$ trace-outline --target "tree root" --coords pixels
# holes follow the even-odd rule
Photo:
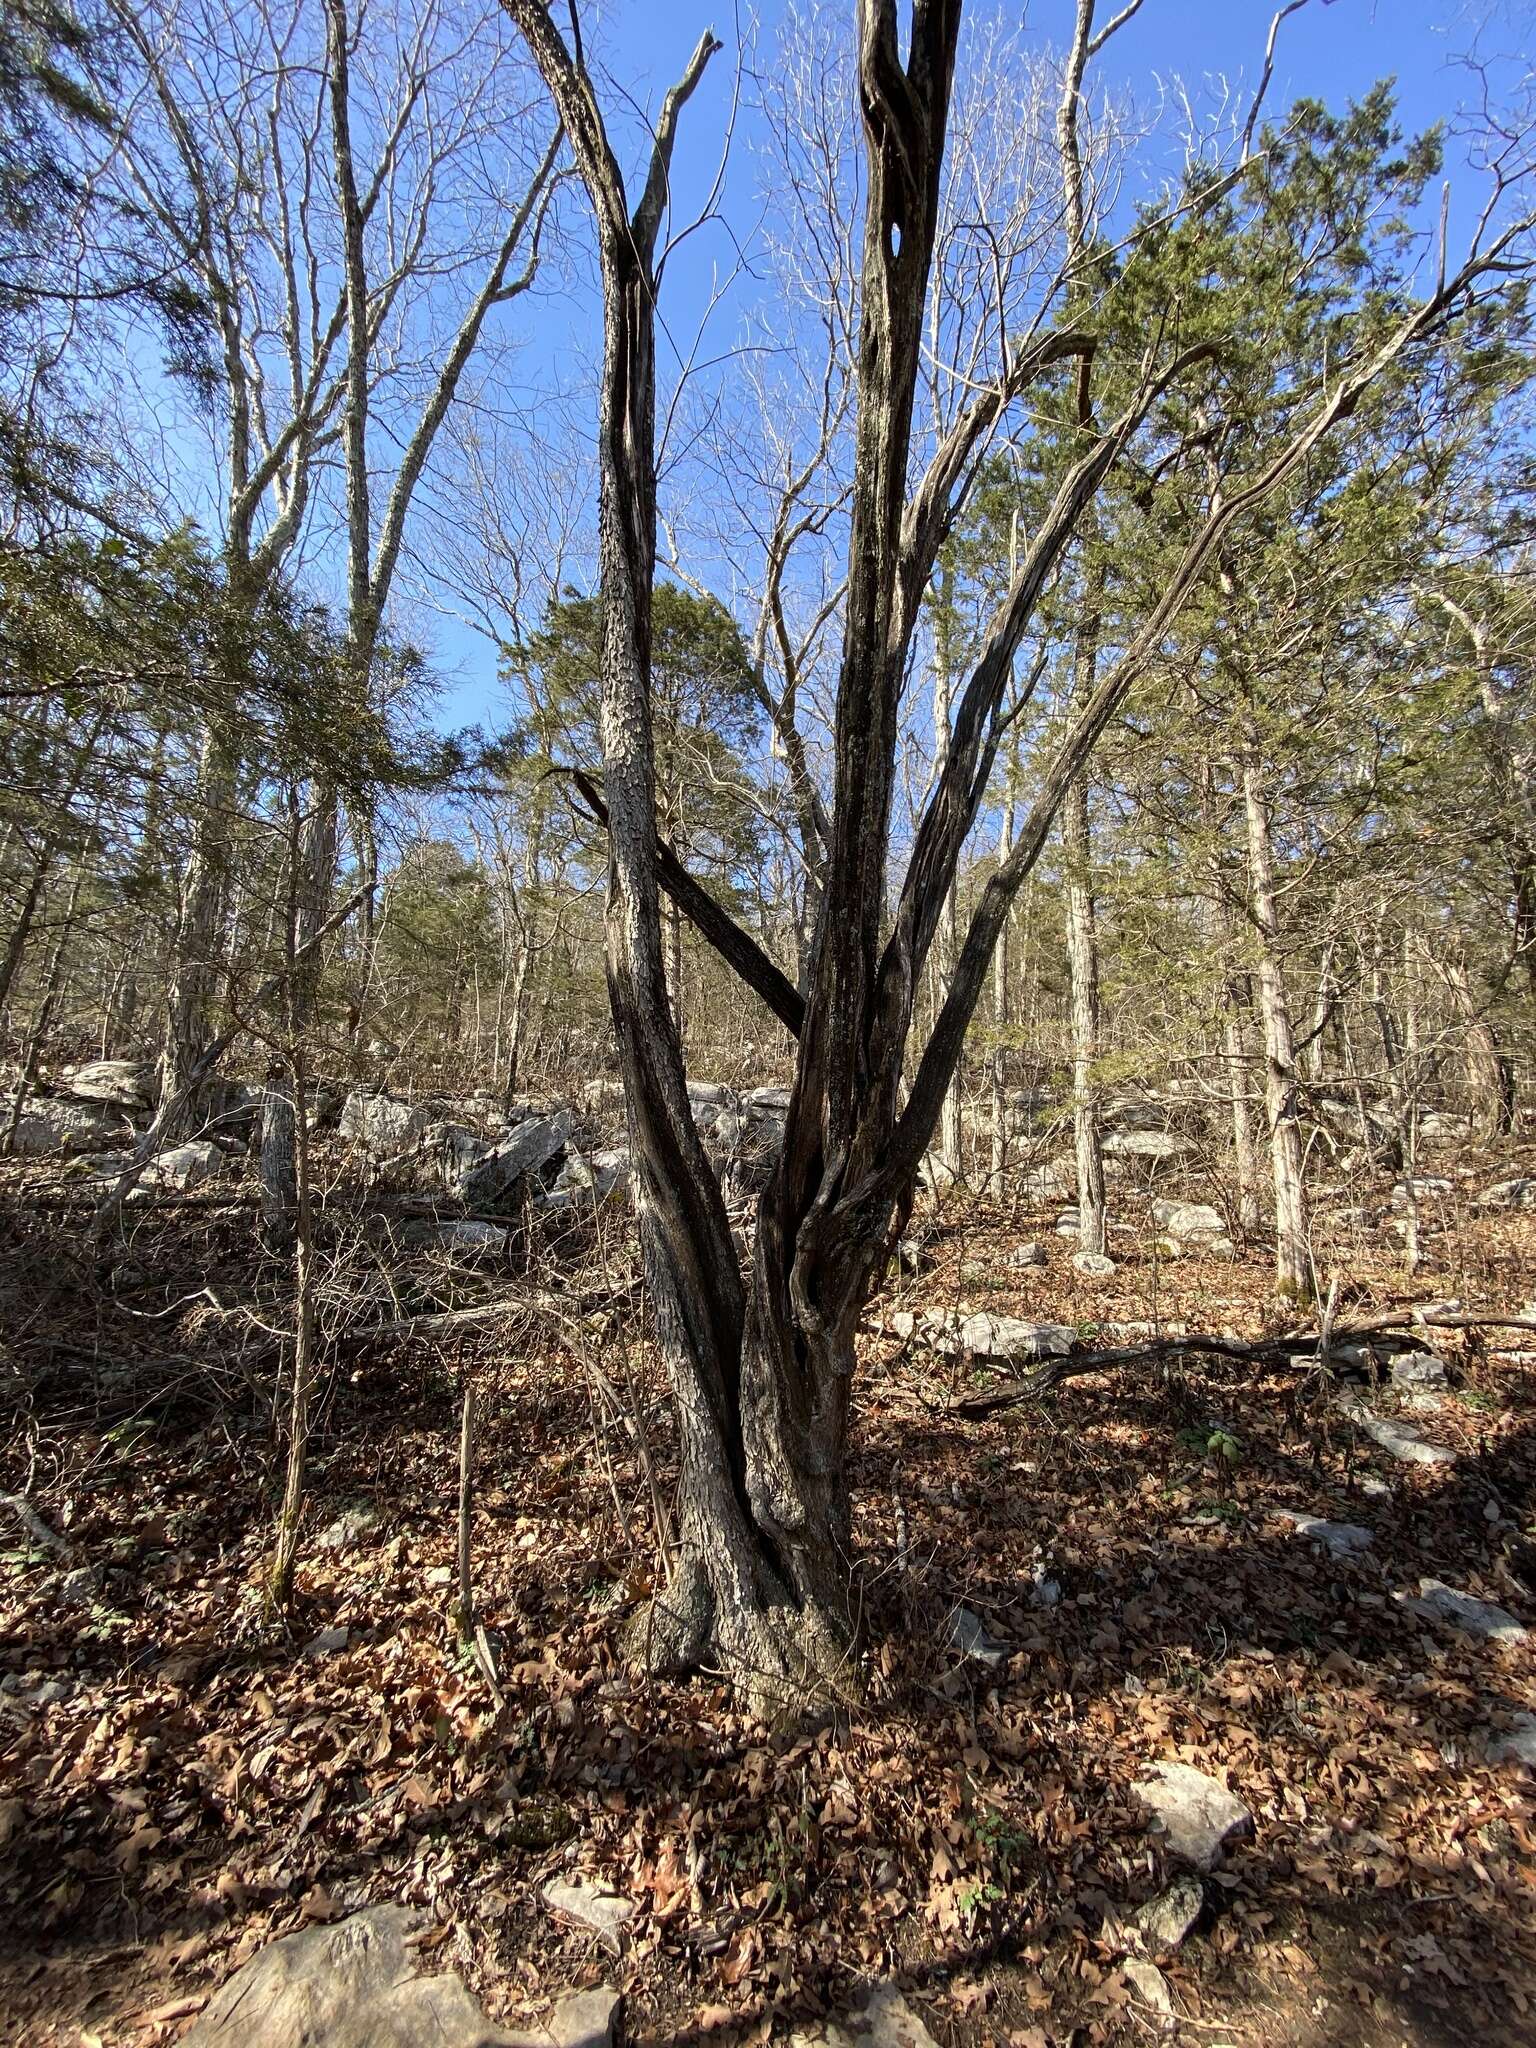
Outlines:
[[[717,1596],[704,1560],[685,1554],[676,1563],[671,1580],[629,1623],[622,1638],[625,1657],[651,1676],[675,1678],[713,1669],[731,1680],[748,1712],[772,1726],[797,1727],[825,1720],[831,1712],[856,1705],[862,1691],[862,1675],[852,1631],[831,1612],[812,1602],[798,1605],[781,1591],[751,1607],[725,1606]]]

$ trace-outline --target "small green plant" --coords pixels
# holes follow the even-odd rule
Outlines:
[[[956,1894],[956,1902],[961,1912],[973,1920],[979,1915],[983,1907],[1002,1902],[1006,1893],[993,1881],[978,1880],[963,1887]]]
[[[1201,1424],[1179,1430],[1176,1440],[1181,1447],[1193,1453],[1213,1468],[1218,1496],[1224,1496],[1232,1475],[1242,1460],[1242,1446],[1239,1437],[1224,1425]]]
[[[729,1840],[720,1853],[720,1861],[745,1883],[767,1885],[765,1912],[792,1911],[802,1900],[814,1862],[815,1828],[809,1815],[801,1811],[785,1820],[775,1815],[764,1826]]]
[[[986,1808],[978,1813],[973,1824],[974,1835],[992,1867],[995,1877],[999,1878],[1005,1888],[1010,1885],[1015,1868],[1029,1844],[1029,1836],[1010,1817],[994,1808]]]

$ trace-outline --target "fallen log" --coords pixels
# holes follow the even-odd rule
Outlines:
[[[1183,1356],[1216,1356],[1254,1364],[1280,1364],[1309,1351],[1324,1370],[1324,1352],[1332,1354],[1377,1337],[1429,1327],[1452,1329],[1520,1329],[1536,1333],[1536,1318],[1446,1312],[1390,1313],[1329,1332],[1294,1330],[1269,1339],[1253,1341],[1194,1335],[1172,1337],[1132,1347],[1082,1352],[1042,1360],[1030,1372],[992,1388],[967,1394],[952,1401],[947,1412],[975,1421],[1037,1399],[1069,1379],[1134,1365],[1173,1362]]]

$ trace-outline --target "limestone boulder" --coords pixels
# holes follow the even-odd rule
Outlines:
[[[1245,1804],[1217,1780],[1183,1763],[1157,1762],[1134,1788],[1143,1803],[1151,1809],[1172,1852],[1202,1872],[1213,1870],[1231,1844],[1253,1832],[1253,1816]]]
[[[407,1939],[419,1929],[418,1916],[403,1908],[378,1905],[328,1925],[310,1927],[273,1942],[227,1980],[183,2039],[183,2048],[425,2048],[512,2048],[516,2037],[495,2029],[456,1973],[425,1974],[420,1953]]]
[[[146,1110],[153,1107],[157,1097],[157,1074],[152,1061],[123,1059],[88,1062],[66,1069],[62,1077],[63,1084],[71,1095],[81,1100],[111,1104],[130,1110]]]
[[[25,1098],[13,1138],[13,1153],[21,1157],[87,1152],[101,1147],[123,1126],[106,1105],[86,1100],[32,1096]],[[8,1102],[0,1102],[0,1130],[7,1126],[14,1108],[14,1098]]]
[[[525,1177],[539,1173],[562,1150],[571,1131],[571,1115],[563,1109],[552,1116],[533,1117],[515,1126],[507,1136],[487,1147],[450,1181],[450,1191],[470,1209],[490,1209],[508,1200]]]
[[[350,1094],[342,1109],[338,1126],[341,1136],[375,1154],[392,1155],[410,1151],[420,1144],[432,1121],[430,1113],[425,1107],[400,1100],[383,1092],[358,1089]]]

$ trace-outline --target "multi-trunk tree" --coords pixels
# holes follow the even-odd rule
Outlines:
[[[707,34],[661,109],[638,203],[631,202],[574,21],[569,39],[538,0],[505,0],[538,62],[563,123],[594,217],[604,310],[598,411],[604,773],[609,829],[608,979],[626,1089],[649,1298],[677,1400],[683,1472],[680,1543],[671,1581],[642,1632],[655,1662],[684,1667],[711,1653],[768,1702],[838,1688],[858,1635],[847,1476],[858,1320],[906,1214],[1007,909],[1099,735],[1232,529],[1296,470],[1394,362],[1422,351],[1515,243],[1506,229],[1417,299],[1385,274],[1357,298],[1355,323],[1320,377],[1305,359],[1252,432],[1217,448],[1220,485],[1196,517],[1161,593],[1124,635],[1053,750],[1011,849],[980,893],[931,1033],[907,1063],[914,1002],[963,850],[993,783],[1014,659],[1046,582],[1083,526],[1115,465],[1138,453],[1152,492],[1188,458],[1189,433],[1142,434],[1167,393],[1200,391],[1218,412],[1226,352],[1242,346],[1241,315],[1185,332],[1182,279],[1160,260],[1167,230],[1151,224],[1104,283],[1105,311],[1057,325],[1051,309],[1084,256],[1069,244],[1032,328],[1003,335],[922,467],[914,465],[914,425],[961,12],[956,0],[918,0],[904,25],[892,0],[861,0],[857,80],[866,180],[843,641],[833,724],[828,859],[803,999],[764,956],[739,965],[799,1038],[784,1141],[760,1205],[748,1275],[740,1272],[721,1195],[691,1116],[680,1040],[666,1000],[649,679],[656,524],[656,306],[665,260],[660,240],[678,119],[717,46]],[[892,873],[890,840],[902,704],[923,595],[980,455],[1043,376],[1067,359],[1082,363],[1089,388],[1076,450],[957,691],[949,746],[900,877]],[[1081,0],[1064,89],[1075,107],[1088,61],[1110,30],[1095,31],[1093,0]],[[1221,181],[1260,217],[1293,196],[1256,164]],[[1197,180],[1174,201],[1175,220],[1199,213],[1205,201]],[[1137,277],[1133,348],[1115,299]],[[1078,169],[1068,148],[1060,172],[1069,194]]]

